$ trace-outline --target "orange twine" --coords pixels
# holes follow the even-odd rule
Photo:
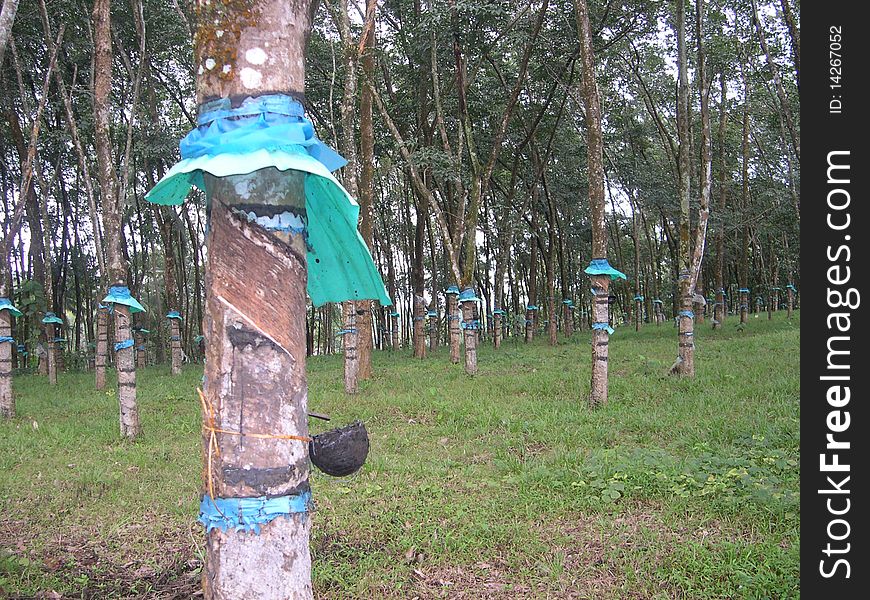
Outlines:
[[[206,398],[201,388],[197,388],[202,407],[204,420],[202,430],[209,433],[207,465],[208,491],[210,497],[214,500],[213,463],[213,456],[221,456],[216,435],[218,433],[230,435],[243,435],[259,439],[295,440],[305,442],[311,442],[313,437],[283,434],[272,434],[252,433],[226,430],[216,427],[214,407]]]

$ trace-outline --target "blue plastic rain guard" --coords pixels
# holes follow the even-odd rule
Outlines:
[[[56,337],[53,341],[55,342],[53,343],[65,343],[67,340],[64,338],[60,337]]]
[[[463,321],[461,324],[461,329],[470,330],[476,330],[480,329],[480,324],[479,320],[473,320],[469,322]]]
[[[654,299],[653,302],[655,304],[663,304],[662,300],[658,299]]]
[[[400,313],[396,312],[391,312],[390,315],[392,317],[400,317]]]
[[[693,311],[687,310],[680,310],[678,314],[680,316],[691,318],[694,318],[694,314]]]
[[[785,287],[795,292],[797,291],[794,285],[793,284],[789,284]],[[0,299],[0,305],[2,305],[2,300],[4,299]],[[1,309],[3,307],[1,306],[0,306]]]
[[[597,322],[592,324],[592,330],[602,330],[606,331],[609,335],[613,334],[615,330],[609,326],[609,323],[601,322]]]
[[[136,345],[136,349],[141,351],[145,351],[146,349],[145,345],[138,345],[137,347]]]
[[[627,276],[611,266],[606,258],[593,258],[588,266],[584,270],[584,272],[590,275],[609,275],[613,281],[614,280],[619,278],[627,280]]]
[[[638,301],[643,302],[644,300],[644,296],[642,295],[636,295],[634,298],[635,301]]]
[[[455,285],[451,285],[445,290],[445,294],[454,294],[459,295],[460,293],[459,287]]]
[[[198,343],[204,339],[204,336],[202,335],[196,335],[194,339],[194,343]]]
[[[22,316],[23,313],[14,306],[8,298],[0,298],[0,310],[9,310],[12,315],[18,317]]]
[[[493,311],[493,315],[504,315],[507,313],[502,309],[496,309]]]
[[[47,324],[52,323],[59,324],[63,324],[63,321],[52,312],[47,312],[41,322]]]
[[[436,318],[438,317],[438,313],[435,311],[427,311],[427,317],[432,318]]]
[[[206,533],[217,527],[225,532],[232,527],[237,531],[251,531],[256,534],[260,534],[260,526],[282,516],[288,516],[294,513],[307,513],[312,501],[311,492],[307,491],[298,495],[291,495],[268,498],[264,496],[252,498],[217,498],[213,499],[207,495],[203,496],[200,506],[200,512],[198,520],[206,527]]]
[[[247,174],[264,168],[275,168],[281,171],[293,170],[308,173],[305,179],[306,213],[308,240],[308,293],[315,306],[348,300],[377,299],[384,307],[392,304],[366,245],[357,229],[359,206],[332,175],[331,171],[339,168],[347,162],[318,140],[301,104],[293,97],[277,94],[245,99],[240,107],[232,108],[229,99],[219,99],[201,106],[198,127],[186,136],[180,145],[182,158],[146,196],[149,201],[164,205],[181,204],[193,185],[205,191],[203,172],[219,177]]]
[[[474,290],[471,288],[466,288],[459,294],[459,302],[481,301],[481,299],[476,296]]]
[[[740,293],[749,293],[750,290],[747,288],[739,288],[738,291]]]
[[[527,304],[526,310],[530,310],[534,311],[539,310],[539,307],[537,305],[533,305],[529,304],[528,306]]]
[[[348,329],[343,329],[338,331],[335,335],[337,336],[341,336],[352,333],[357,333],[357,329],[355,328],[346,328]]]
[[[150,330],[143,328],[139,328],[138,331],[139,333],[144,334],[150,334]]]
[[[172,310],[174,311],[169,311],[166,316],[166,318],[183,320],[183,318],[178,311]]]
[[[563,304],[570,306],[573,305],[573,300],[569,299],[566,299],[562,301],[562,305]]]
[[[120,304],[128,306],[131,313],[145,312],[145,308],[134,298],[132,297],[129,289],[125,286],[110,286],[108,295],[102,300],[103,303],[110,304]]]

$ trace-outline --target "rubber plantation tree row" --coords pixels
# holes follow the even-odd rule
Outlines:
[[[358,394],[360,380],[372,377],[372,351],[410,352],[420,360],[446,344],[445,359],[475,375],[479,344],[527,343],[542,335],[554,346],[578,331],[591,331],[591,392],[583,401],[594,407],[608,401],[608,347],[619,326],[674,325],[675,375],[690,377],[705,366],[694,359],[696,327],[747,327],[749,314],[794,309],[799,288],[800,45],[797,6],[776,1],[612,2],[561,0],[445,2],[397,1],[161,0],[3,0],[0,16],[0,143],[3,227],[0,242],[0,413],[14,419],[13,372],[35,369],[60,386],[66,370],[93,370],[97,389],[107,386],[107,369],[117,370],[120,434],[130,440],[139,434],[135,370],[153,362],[177,376],[185,362],[206,362],[202,389],[204,468],[202,519],[207,529],[205,597],[310,598],[308,442],[305,356],[342,352],[345,391]],[[232,421],[243,401],[250,404],[257,444],[241,444],[241,424]],[[231,576],[241,563],[254,565],[243,578]],[[257,536],[238,535],[229,525],[256,530]],[[226,521],[237,508],[243,522]]]

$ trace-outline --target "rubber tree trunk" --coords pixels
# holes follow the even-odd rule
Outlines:
[[[458,305],[458,296],[453,293],[447,293],[447,315],[449,334],[450,356],[450,360],[452,364],[458,364],[460,360],[461,315]]]
[[[100,307],[97,312],[97,322],[95,356],[95,386],[97,390],[105,390],[106,386],[106,369],[108,354],[108,309]]]
[[[374,249],[374,167],[375,163],[374,154],[373,100],[372,93],[367,84],[363,82],[360,93],[360,154],[361,164],[359,197],[360,213],[359,230],[370,251]],[[373,377],[372,356],[373,352],[372,329],[372,308],[380,305],[370,300],[357,301],[358,310],[362,311],[357,320],[359,350],[360,356],[360,379],[367,380]],[[375,59],[374,52],[376,27],[368,27],[365,41],[365,50],[361,58],[361,66],[369,81],[375,81]],[[366,11],[374,21],[377,0],[366,0]]]
[[[588,7],[585,0],[575,0],[575,14],[577,25],[582,69],[584,74],[581,83],[582,98],[586,116],[587,156],[592,236],[592,258],[606,258],[607,246],[607,232],[605,218],[605,199],[603,155],[603,140],[599,94],[595,76],[593,44]],[[588,403],[593,408],[608,402],[608,388],[609,332],[605,329],[596,328],[592,334],[592,362],[590,392]],[[594,275],[590,279],[595,294],[593,308],[593,323],[609,323],[609,276]]]
[[[440,326],[440,318],[437,316],[429,318],[429,349],[431,353],[438,349],[438,337]],[[437,312],[437,307],[433,307],[433,311]]]
[[[171,367],[170,371],[172,375],[177,375],[181,373],[183,360],[180,319],[174,318],[169,318],[170,339],[171,361]]]
[[[353,394],[357,393],[359,389],[358,385],[360,365],[358,344],[359,336],[357,326],[357,314],[356,303],[352,301],[347,301],[342,303],[343,322],[344,330],[342,337],[344,353],[344,382],[345,392],[349,394]]]
[[[134,340],[136,351],[136,369],[144,368],[147,364],[144,334],[135,331]]]
[[[50,385],[57,385],[57,369],[55,336],[55,324],[49,323],[44,325],[44,329],[46,337],[46,341],[47,353],[46,357],[48,381]]]
[[[608,394],[609,333],[604,329],[592,329],[592,374],[589,403],[593,407],[606,403]],[[608,301],[610,280],[610,276],[592,276],[591,281],[594,297],[592,311],[594,323],[609,323],[609,305]]]
[[[120,408],[120,428],[122,437],[133,439],[140,433],[140,426],[135,392],[136,380],[136,374],[134,360],[134,346],[120,349],[115,351],[115,360],[118,377],[118,393]],[[119,304],[114,304],[115,340],[131,340],[131,319],[129,307]]]
[[[525,330],[525,342],[530,342],[534,339],[535,316],[535,310],[531,309],[526,309]]]
[[[472,375],[476,374],[478,369],[476,347],[477,349],[477,332],[474,314],[475,303],[472,301],[461,302],[461,308],[464,327],[465,361],[465,370],[467,374]]]
[[[392,344],[393,350],[399,350],[400,346],[400,316],[391,316],[392,330],[391,328],[392,340]]]
[[[548,341],[549,345],[554,346],[558,344],[557,331],[557,316],[555,298],[552,294],[548,298],[548,312],[549,316],[548,327]]]
[[[110,132],[110,99],[112,84],[112,50],[110,4],[109,0],[95,0],[93,12],[94,38],[94,76],[93,80],[94,136],[102,202],[107,253],[108,286],[127,286],[128,268],[123,249],[123,207],[125,199],[118,197],[117,188],[118,179],[115,171]],[[120,417],[120,430],[122,437],[132,440],[139,434],[139,423],[135,382],[134,348],[130,346],[117,351],[115,357],[118,381],[118,394]],[[130,337],[131,321],[128,307],[121,304],[114,304],[115,338],[116,342],[126,342]]]
[[[307,387],[305,371],[306,251],[302,235],[272,234],[233,215],[229,206],[243,202],[247,211],[269,204],[281,203],[299,214],[304,208],[304,175],[270,169],[249,175],[206,180],[212,204],[208,241],[209,257],[206,278],[206,309],[204,331],[207,341],[204,393],[206,406],[215,409],[215,429],[271,435],[307,436]],[[295,513],[264,524],[259,535],[215,528],[207,534],[204,579],[206,599],[258,598],[266,599],[311,598],[309,539],[310,519],[306,513]],[[214,497],[237,498],[299,494],[308,490],[308,445],[295,440],[249,438],[243,435],[216,434],[217,451],[209,451],[210,434],[204,430],[203,441],[207,462],[203,492],[211,493],[209,481],[212,477]],[[263,183],[250,197],[238,198],[234,182],[244,177],[249,182]]]
[[[12,342],[2,342],[0,345],[0,418],[5,419],[12,419],[15,415],[15,402],[12,387],[12,357],[14,345]],[[11,320],[12,316],[9,310],[0,310],[0,337],[11,337],[12,332],[11,327]]]
[[[677,65],[679,74],[677,119],[678,123],[679,143],[678,172],[680,212],[679,225],[679,269],[678,282],[679,286],[678,337],[678,358],[671,372],[690,377],[694,377],[694,336],[693,297],[691,265],[689,200],[691,171],[691,156],[690,151],[688,69],[686,48],[685,7],[682,2],[678,2],[676,12]]]
[[[573,312],[568,304],[563,304],[563,328],[565,336],[570,338],[573,333]]]
[[[424,327],[426,315],[426,309],[424,300],[422,296],[415,293],[414,296],[413,331],[413,354],[414,358],[424,359],[426,356],[426,343]]]
[[[233,214],[231,206],[243,203],[246,211],[265,216],[275,214],[277,204],[286,211],[305,214],[304,173],[266,168],[247,175],[205,179],[211,210],[207,239],[206,298],[203,334],[207,340],[203,404],[215,410],[215,428],[274,436],[307,436],[306,330],[305,325],[307,294],[306,247],[303,235],[270,232]],[[256,2],[198,4],[199,17],[195,51],[198,103],[218,96],[239,99],[277,93],[302,95],[305,88],[305,48],[311,25],[311,3],[304,0],[260,0]],[[313,597],[309,540],[312,517],[307,513],[291,513],[263,524],[259,534],[215,529],[207,534],[203,583],[205,600],[236,600],[249,597],[261,600],[309,600]],[[211,473],[214,495],[221,498],[272,497],[308,492],[309,461],[307,444],[296,440],[270,437],[265,439],[216,432],[218,452],[208,453],[210,437],[204,429],[203,441],[206,460],[204,491],[208,491]]]

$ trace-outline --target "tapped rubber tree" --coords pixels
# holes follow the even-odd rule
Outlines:
[[[15,402],[12,387],[12,355],[14,351],[15,342],[12,336],[11,325],[11,316],[19,317],[23,315],[7,297],[6,281],[5,277],[0,280],[0,419],[12,419],[15,415]]]
[[[695,229],[694,250],[690,246],[690,181],[692,177],[690,117],[687,51],[686,46],[685,3],[678,0],[676,6],[678,89],[677,117],[679,142],[678,161],[678,182],[680,206],[679,239],[679,279],[680,309],[678,313],[679,336],[677,360],[671,369],[672,373],[691,377],[695,376],[694,352],[695,298],[705,246],[712,178],[712,153],[709,103],[710,87],[702,34],[704,0],[695,0],[695,30],[697,45],[697,64],[696,73],[701,109],[701,151],[699,205],[699,217]]]
[[[590,276],[593,294],[592,368],[590,392],[588,403],[593,408],[606,403],[608,398],[608,376],[609,336],[613,331],[609,324],[609,286],[612,279],[626,276],[610,266],[607,260],[607,231],[605,221],[605,188],[603,158],[603,139],[600,103],[595,71],[592,35],[587,4],[584,0],[575,0],[575,11],[580,47],[582,71],[581,90],[585,117],[590,208],[592,229],[592,261],[585,271]]]
[[[112,305],[115,329],[115,360],[118,378],[118,396],[120,412],[120,430],[123,437],[133,439],[138,436],[140,429],[136,393],[136,381],[131,313],[143,309],[131,296],[126,284],[128,277],[127,265],[122,252],[122,226],[123,198],[119,198],[116,173],[112,153],[112,145],[110,131],[110,105],[112,85],[112,50],[110,0],[95,0],[92,14],[94,31],[94,77],[93,82],[94,134],[99,181],[102,199],[104,228],[106,244],[109,293],[102,303]]]
[[[181,159],[146,196],[149,201],[164,205],[181,204],[192,185],[205,191],[208,215],[205,315],[202,331],[206,341],[205,373],[200,398],[202,408],[203,484],[199,518],[206,530],[203,596],[210,600],[253,598],[261,600],[312,599],[309,539],[311,525],[306,370],[306,290],[314,306],[374,298],[389,306],[391,302],[357,227],[359,207],[331,173],[347,162],[318,140],[302,106],[305,87],[305,50],[316,3],[298,0],[213,0],[198,2],[194,55],[197,74],[197,127],[181,141]]]

